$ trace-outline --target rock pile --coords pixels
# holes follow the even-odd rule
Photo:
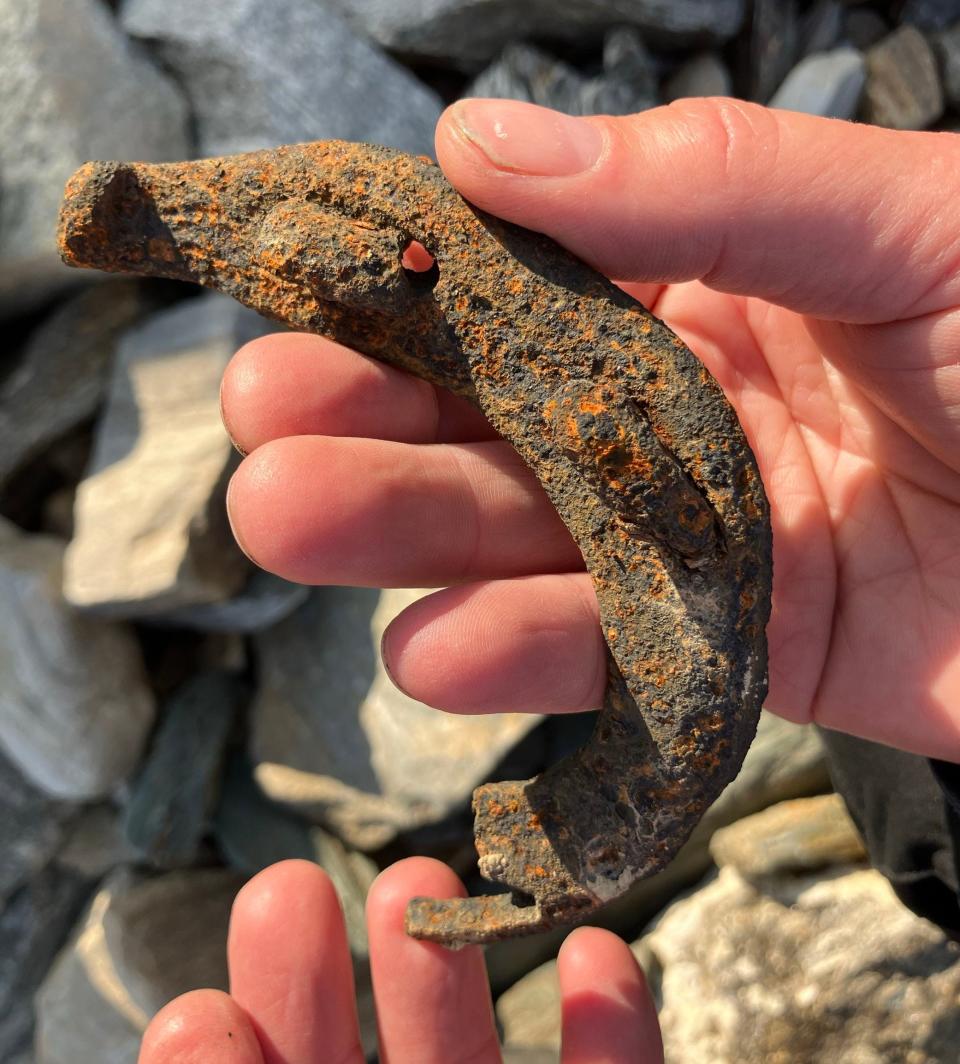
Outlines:
[[[224,985],[223,936],[231,899],[245,878],[285,856],[318,861],[343,895],[370,1053],[374,1043],[362,908],[376,871],[399,853],[432,853],[475,877],[468,805],[473,786],[487,778],[531,776],[587,737],[588,718],[443,717],[393,689],[377,655],[387,622],[422,592],[301,588],[254,569],[234,545],[224,515],[224,487],[238,459],[219,422],[218,381],[234,349],[272,326],[229,302],[169,284],[95,278],[61,268],[52,241],[64,178],[87,158],[169,160],[335,136],[428,152],[441,106],[467,93],[526,99],[577,114],[628,113],[689,96],[731,94],[813,114],[873,121],[896,129],[957,128],[960,105],[960,11],[953,0],[525,0],[206,0],[0,0],[0,310],[9,340],[0,372],[0,814],[0,1059],[15,1064],[133,1060],[144,1023],[172,995],[199,985]],[[830,789],[816,734],[767,718],[737,781],[713,808],[674,864],[604,913],[607,924],[633,939],[661,997],[667,1046],[677,1060],[949,1060],[956,1049],[960,980],[953,946],[901,908],[879,878],[863,866],[859,843],[835,802],[774,804]],[[556,998],[549,966],[559,935],[496,945],[487,957],[513,1062],[556,1059]]]

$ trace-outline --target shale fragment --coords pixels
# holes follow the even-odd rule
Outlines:
[[[481,898],[413,901],[406,918],[410,934],[450,945],[494,940],[577,920],[669,863],[705,810],[737,772],[753,735],[766,687],[766,624],[772,587],[769,511],[757,467],[733,411],[710,375],[675,335],[634,300],[549,240],[476,211],[451,189],[433,163],[388,149],[337,142],[322,142],[233,157],[165,165],[90,163],[69,182],[58,236],[68,264],[194,281],[228,293],[266,316],[298,329],[321,333],[474,401],[532,468],[580,547],[596,588],[609,655],[607,699],[588,745],[534,780],[483,785],[473,795],[480,871],[504,892]],[[419,273],[404,269],[403,252],[415,240],[435,258],[433,269]]]

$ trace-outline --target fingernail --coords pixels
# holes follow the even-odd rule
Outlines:
[[[235,476],[230,479],[227,488],[225,502],[226,511],[231,531],[236,542],[240,549],[252,563],[257,564],[255,560],[246,547],[238,531],[233,515],[231,498],[235,480]]]
[[[388,677],[396,688],[403,693],[407,693],[398,681],[395,674],[393,664],[388,654],[387,647],[388,637],[390,630],[389,624],[381,636],[380,645],[380,650],[381,660]]]
[[[604,139],[601,130],[585,119],[570,116],[529,104],[498,100],[468,99],[455,103],[450,113],[461,135],[480,150],[497,169],[533,176],[571,176],[582,172],[596,163],[603,149]]]

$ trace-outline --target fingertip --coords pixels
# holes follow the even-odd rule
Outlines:
[[[587,1064],[599,1060],[628,1060],[643,1064],[662,1064],[663,1049],[656,1009],[641,969],[628,945],[615,934],[599,928],[583,927],[572,932],[565,940],[558,955],[558,976],[561,989],[563,1064]]]
[[[449,866],[438,860],[426,857],[412,857],[397,862],[380,873],[372,885],[368,894],[366,906],[368,922],[382,928],[394,930],[402,929],[407,905],[411,898],[418,896],[461,897],[466,895],[465,887],[457,875]]]
[[[231,935],[275,934],[277,927],[287,925],[298,912],[322,916],[330,912],[339,914],[339,900],[334,886],[328,874],[319,866],[307,860],[293,859],[277,863],[256,875],[240,889],[234,901],[231,918]]]
[[[197,990],[184,995],[169,1003],[151,1021],[144,1035],[138,1059],[139,1064],[250,1064],[262,1064],[263,1059],[259,1043],[246,1013],[229,995],[217,990]]]

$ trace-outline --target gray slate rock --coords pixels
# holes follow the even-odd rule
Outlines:
[[[664,99],[668,102],[683,98],[719,96],[732,96],[732,81],[729,69],[716,52],[705,52],[694,56],[682,63],[666,82],[663,92]]]
[[[799,46],[799,24],[796,0],[754,0],[747,54],[750,99],[763,103],[769,101],[793,65]]]
[[[74,808],[68,804],[52,801],[42,792],[26,780],[22,774],[7,758],[0,754],[0,883],[0,906],[16,890],[48,863],[60,845],[67,831],[67,822]]]
[[[465,91],[464,96],[522,100],[574,115],[612,114],[622,115],[635,113],[657,105],[657,76],[655,64],[637,33],[629,28],[622,28],[607,34],[604,47],[604,73],[598,76],[586,77],[570,65],[529,44],[518,43],[508,45],[497,60],[475,79]]]
[[[129,34],[153,45],[160,59],[179,79],[192,105],[201,155],[217,155],[327,138],[381,143],[416,153],[432,152],[434,127],[442,106],[438,97],[415,77],[348,29],[340,17],[316,0],[273,0],[266,5],[256,0],[208,0],[200,5],[191,0],[124,0],[122,22]]]
[[[81,277],[61,264],[53,240],[64,182],[79,165],[90,158],[159,160],[183,157],[189,153],[186,105],[174,85],[130,44],[100,0],[0,0],[0,67],[5,75],[0,111],[0,311],[18,311]]]
[[[933,44],[940,66],[943,92],[949,105],[955,109],[960,109],[960,21],[958,23],[933,39]]]
[[[15,367],[0,383],[0,484],[45,447],[94,414],[106,391],[110,365],[120,334],[132,326],[147,305],[140,285],[134,281],[116,281],[95,286],[60,305],[31,335]]]
[[[770,107],[825,117],[851,120],[857,113],[866,80],[866,61],[861,53],[851,48],[841,48],[830,52],[810,56],[796,65],[770,101]]]
[[[99,1064],[129,1064],[137,1058],[140,1039],[149,1019],[172,998],[193,989],[208,987],[228,989],[225,949],[230,906],[243,881],[230,872],[218,869],[171,873],[149,880],[120,869],[97,892],[71,943],[61,953],[37,996],[37,1064],[73,1064],[89,1061]]]
[[[956,0],[905,0],[900,10],[900,20],[911,24],[924,31],[935,31],[942,30],[960,19],[960,2]]]
[[[118,349],[105,412],[99,422],[90,468],[76,493],[75,534],[65,559],[64,595],[72,605],[113,617],[141,617],[178,607],[228,599],[243,586],[252,569],[232,538],[225,510],[226,485],[238,458],[220,420],[219,390],[222,373],[238,346],[272,328],[264,319],[222,295],[204,295],[157,314],[125,336]]]
[[[146,685],[139,647],[131,634],[122,627],[79,615],[65,605],[61,592],[63,545],[49,536],[27,536],[6,521],[0,520],[0,608],[4,617],[4,637],[0,642],[0,748],[33,784],[54,797],[85,801],[106,795],[132,772],[138,761],[154,717],[153,697]]]
[[[391,841],[398,833],[438,822],[468,803],[473,789],[540,720],[531,714],[499,714],[473,717],[439,713],[397,691],[386,674],[379,656],[380,637],[390,620],[424,593],[415,591],[327,588],[316,591],[299,611],[255,640],[261,682],[251,713],[251,753],[257,782],[267,796],[321,823],[355,848],[372,851]]]
[[[119,866],[136,862],[139,858],[124,835],[121,813],[110,802],[86,806],[71,822],[69,832],[57,857],[58,864],[65,869],[73,871],[91,881],[99,881]]]
[[[925,129],[941,116],[944,104],[936,60],[932,47],[922,33],[912,26],[903,25],[867,52],[868,75],[865,93],[863,115],[868,122],[894,129]]]
[[[154,865],[171,869],[194,861],[217,799],[225,748],[236,716],[246,692],[238,677],[226,672],[209,671],[197,673],[173,693],[165,707],[144,763],[133,786],[126,811],[125,832],[130,844]]]
[[[805,56],[828,51],[837,45],[843,32],[846,7],[840,0],[819,0],[801,17],[799,31],[799,42],[798,55]]]
[[[85,880],[49,864],[0,907],[0,1060],[7,1061],[29,1049],[34,1025],[33,997],[65,939],[83,904],[88,888]]]
[[[889,33],[891,28],[883,16],[873,9],[865,6],[859,6],[850,9],[846,14],[845,25],[845,34],[849,44],[860,50],[865,50],[880,41]]]
[[[293,583],[258,568],[253,570],[246,583],[234,597],[218,602],[195,605],[169,611],[147,619],[150,623],[165,626],[185,627],[203,632],[253,634],[271,627],[286,618],[305,602],[311,592],[309,587]]]
[[[466,70],[476,70],[500,52],[508,43],[530,37],[579,41],[592,37],[598,40],[605,31],[618,26],[632,26],[659,42],[688,46],[718,43],[734,36],[742,24],[745,7],[743,0],[547,0],[528,0],[520,6],[510,0],[474,0],[470,4],[457,0],[325,0],[328,5],[337,9],[359,30],[394,52],[453,63]]]

